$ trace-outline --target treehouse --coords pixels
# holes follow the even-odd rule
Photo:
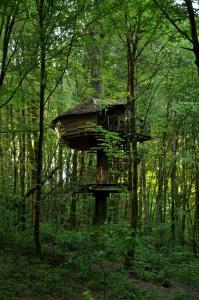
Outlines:
[[[104,223],[106,216],[106,200],[110,193],[118,193],[124,191],[125,188],[128,188],[128,158],[124,159],[119,159],[115,156],[110,158],[107,152],[101,145],[108,143],[107,137],[101,133],[118,133],[121,138],[123,151],[124,152],[127,140],[127,112],[126,105],[123,103],[118,101],[107,106],[107,104],[103,105],[101,101],[93,98],[58,116],[52,121],[51,126],[56,131],[58,138],[64,141],[70,148],[78,150],[92,150],[96,151],[96,165],[93,171],[89,170],[91,177],[88,183],[78,187],[78,191],[84,193],[90,193],[94,195],[95,199],[95,207],[94,224]],[[143,142],[150,139],[150,132],[145,120],[136,118],[136,136],[137,142]],[[113,154],[117,150],[117,146],[112,149]]]
[[[57,134],[58,138],[62,139],[69,147],[78,150],[88,150],[97,146],[98,142],[100,139],[99,126],[109,131],[119,133],[125,139],[127,132],[127,120],[126,105],[121,102],[115,102],[114,104],[110,104],[109,106],[100,104],[100,99],[91,99],[86,102],[56,117],[52,122],[52,126],[55,130]],[[149,128],[144,120],[136,118],[136,137],[138,142],[143,142],[150,139],[150,135]]]

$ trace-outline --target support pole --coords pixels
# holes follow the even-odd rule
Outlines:
[[[95,202],[95,209],[93,222],[96,226],[98,224],[102,224],[105,222],[107,213],[107,197],[109,196],[109,192],[103,190],[99,191],[99,190],[94,192]],[[96,184],[103,184],[107,183],[108,177],[108,160],[107,156],[101,149],[97,150],[97,161],[96,180]]]
[[[104,224],[105,220],[106,222],[107,210],[107,199],[109,195],[109,192],[105,191],[97,191],[94,193],[95,201],[95,208],[94,219],[93,221],[94,225]]]

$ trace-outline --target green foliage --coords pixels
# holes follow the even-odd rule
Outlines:
[[[124,158],[128,155],[124,152],[123,147],[124,141],[122,137],[117,133],[116,132],[112,132],[103,128],[102,126],[97,126],[97,132],[100,136],[99,140],[100,144],[100,149],[101,149],[105,152],[109,159],[110,158],[114,157],[119,158]]]
[[[30,253],[32,247],[30,239],[31,235],[28,236],[24,234],[24,238],[18,233],[13,234],[13,237],[8,239],[7,250],[0,253],[1,275],[2,281],[0,281],[0,290],[3,296],[5,291],[10,297],[26,295],[61,296],[74,295],[74,293],[79,293],[84,294],[85,299],[92,299],[94,293],[98,292],[105,293],[108,298],[114,295],[120,295],[118,299],[132,299],[123,295],[132,295],[135,293],[134,289],[127,292],[126,288],[130,286],[130,281],[128,284],[120,271],[125,250],[125,243],[129,242],[125,235],[130,231],[126,224],[116,224],[109,227],[84,229],[84,231],[61,231],[56,234],[46,230],[42,235],[44,259],[41,261]],[[118,280],[119,285],[115,285]],[[7,280],[5,285],[4,279]],[[20,255],[24,252],[24,256]],[[83,286],[81,282],[84,282]]]
[[[64,297],[68,299],[81,296],[85,299],[118,299],[122,300],[139,299],[164,299],[165,295],[164,288],[160,294],[159,288],[162,284],[167,279],[197,287],[199,278],[198,267],[198,261],[191,253],[180,248],[176,248],[174,252],[165,247],[160,251],[155,250],[148,238],[138,238],[137,243],[137,248],[133,272],[134,275],[129,274],[123,267],[124,259],[131,240],[131,231],[129,225],[125,223],[107,225],[103,227],[93,227],[70,231],[64,230],[60,230],[56,232],[47,225],[43,227],[42,237],[43,245],[43,259],[41,260],[34,256],[33,242],[31,239],[32,234],[28,231],[22,235],[20,232],[13,232],[1,246],[0,257],[0,299],[14,299],[17,297]],[[152,282],[156,289],[148,287],[141,288],[134,278],[139,278],[145,282]],[[178,295],[173,295],[167,299],[180,299],[182,293],[180,290]]]
[[[173,251],[168,248],[162,248],[162,250],[157,251],[154,247],[150,245],[152,241],[141,238],[139,240],[137,252],[136,263],[136,272],[142,277],[146,279],[161,283],[166,279],[168,279],[184,283],[185,284],[190,284],[193,286],[197,286],[199,279],[198,265],[198,261],[191,252],[180,247],[176,247]]]
[[[85,300],[94,300],[94,297],[93,299],[92,295],[90,291],[87,291],[83,293],[84,299]]]

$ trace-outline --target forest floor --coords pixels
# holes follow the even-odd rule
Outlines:
[[[196,300],[199,299],[199,288],[198,288],[178,282],[170,280],[169,283],[170,286],[168,287],[161,286],[152,282],[139,279],[134,279],[134,282],[142,289],[146,291],[148,291],[154,295],[154,299],[182,299],[192,299]]]
[[[140,289],[145,292],[153,295],[154,299],[158,299],[156,300],[163,299],[182,299],[186,300],[190,299],[195,300],[199,299],[199,289],[177,282],[172,282],[173,286],[170,288],[161,287],[158,285],[151,282],[147,282],[143,280],[136,280],[138,279],[134,280],[134,281]],[[30,297],[16,298],[16,300],[20,300],[18,299],[25,300],[65,300],[63,299],[72,300],[82,300],[86,298],[81,295],[77,296],[77,294],[75,297],[71,296],[68,298],[63,297],[61,298],[47,296],[43,297]],[[95,296],[97,297],[93,299],[101,299],[100,296]]]
[[[134,283],[143,291],[147,294],[151,294],[151,299],[157,300],[162,299],[174,299],[195,300],[199,299],[199,288],[194,287],[178,282],[170,281],[170,287],[164,287],[159,285],[152,282],[147,281],[139,279],[132,278],[133,282]],[[75,297],[71,296],[68,298],[62,297],[60,298],[47,296],[43,297],[30,297],[16,298],[16,300],[65,300],[63,299],[72,300],[82,300],[87,299],[81,295],[76,295]],[[104,299],[99,295],[97,296],[93,299]]]
[[[129,240],[125,226],[116,225],[100,229],[66,230],[59,234],[50,232],[44,228],[42,235],[43,256],[42,261],[34,255],[34,247],[30,233],[11,233],[8,239],[8,233],[0,236],[0,300],[123,300],[199,300],[199,260],[189,251],[179,246],[171,250],[165,247],[159,252],[153,245],[153,241],[145,238],[140,238],[137,244],[135,261],[133,270],[127,270],[123,267],[124,257]]]

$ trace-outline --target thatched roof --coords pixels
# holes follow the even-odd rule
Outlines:
[[[51,124],[52,124],[52,127],[54,127],[57,121],[67,116],[77,115],[93,113],[102,111],[102,110],[107,108],[108,107],[125,105],[125,103],[118,101],[111,102],[111,103],[107,105],[107,102],[101,100],[101,99],[92,98],[86,101],[87,102],[82,103],[74,108],[71,109],[59,115],[54,119],[53,120]]]

